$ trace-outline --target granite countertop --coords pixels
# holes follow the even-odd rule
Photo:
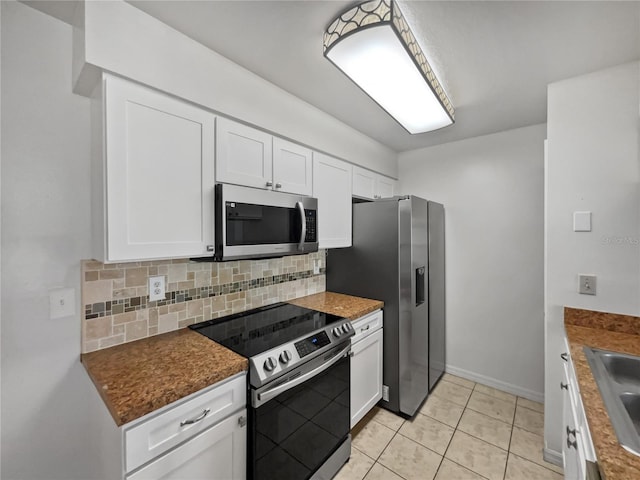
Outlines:
[[[248,369],[248,360],[202,335],[187,328],[80,355],[81,360],[118,426],[128,423],[182,398]],[[294,299],[290,303],[327,313],[335,314],[353,320],[383,307],[384,302],[335,293],[326,292]]]
[[[248,360],[193,330],[185,328],[175,331],[166,333],[105,349],[81,355],[81,360],[118,426],[128,423],[173,402],[248,369]]]
[[[599,390],[583,351],[583,346],[587,346],[635,355],[640,355],[640,318],[625,315],[611,314],[565,307],[565,329],[569,343],[571,357],[575,368],[583,403],[601,474],[605,480],[623,480],[640,478],[640,457],[630,453],[621,447],[611,424]]]
[[[385,305],[382,301],[352,296],[338,293],[328,292],[323,292],[292,300],[287,303],[289,303],[315,310],[344,317],[351,320],[355,320],[363,316],[376,310],[380,309]]]

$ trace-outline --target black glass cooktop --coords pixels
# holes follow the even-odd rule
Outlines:
[[[190,326],[190,328],[223,345],[237,353],[248,358],[286,343],[342,319],[341,317],[316,311],[286,303],[276,304],[224,317],[203,322]]]

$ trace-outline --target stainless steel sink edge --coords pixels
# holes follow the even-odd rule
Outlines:
[[[622,447],[629,452],[640,457],[640,436],[634,427],[634,423],[622,402],[620,395],[629,391],[630,385],[615,382],[605,367],[599,353],[617,355],[616,352],[611,352],[592,348],[585,346],[583,349],[588,362],[606,408],[613,427],[619,442]],[[638,391],[632,393],[640,393],[640,389]],[[640,378],[640,370],[638,373]]]

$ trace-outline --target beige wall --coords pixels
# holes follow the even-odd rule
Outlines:
[[[546,130],[542,124],[459,141],[399,154],[400,191],[443,203],[445,208],[446,256],[446,369],[451,372],[533,400],[542,401],[544,388],[543,363],[544,354],[543,331],[543,146]]]

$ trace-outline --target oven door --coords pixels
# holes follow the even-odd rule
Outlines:
[[[309,361],[278,380],[251,392],[252,407],[249,414],[249,478],[257,480],[298,480],[309,479],[340,446],[348,438],[350,421],[350,364],[349,360],[350,342],[345,342],[326,353]]]
[[[215,188],[216,208],[215,217],[216,233],[216,258],[224,260],[281,256],[318,251],[317,231],[317,199],[314,198],[219,183]]]

